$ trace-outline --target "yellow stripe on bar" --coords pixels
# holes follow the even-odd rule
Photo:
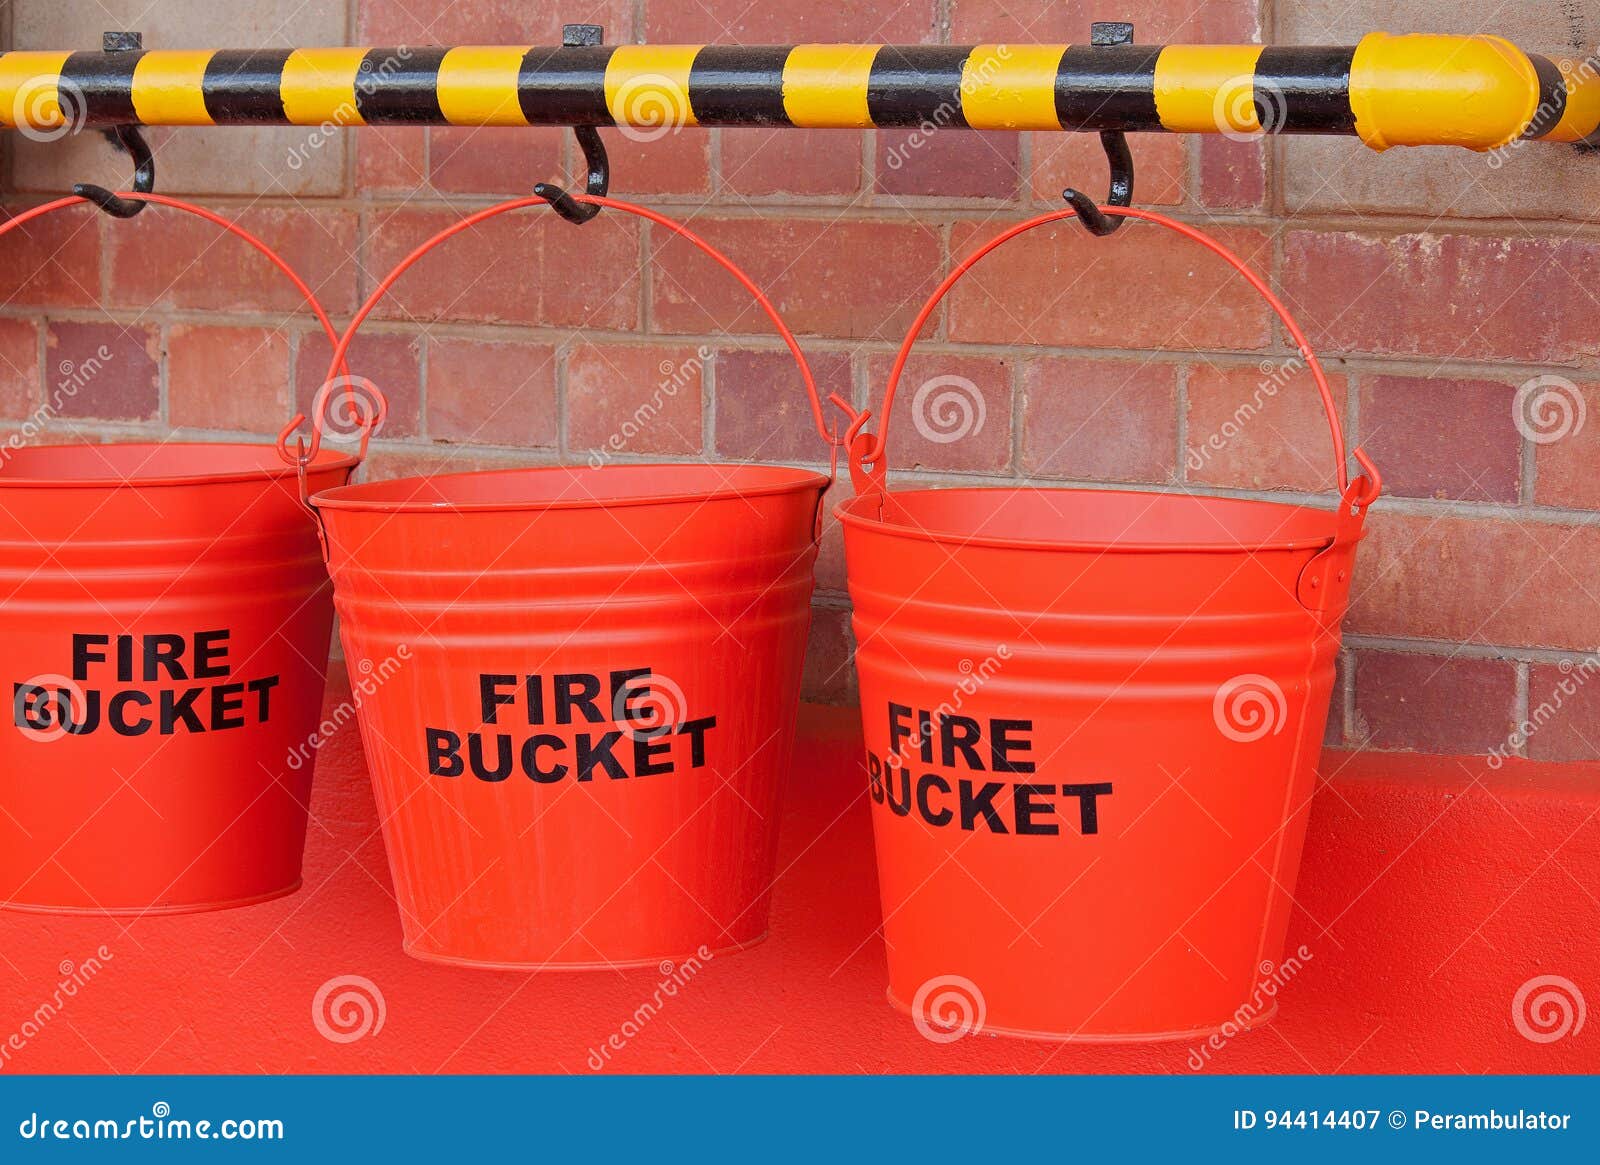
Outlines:
[[[673,128],[697,125],[689,97],[689,74],[695,57],[703,46],[622,45],[615,49],[608,62],[605,77],[605,96],[607,106],[617,124],[648,128]]]
[[[59,91],[60,73],[69,52],[13,51],[0,54],[0,127],[14,128],[20,125],[30,127],[40,135],[52,138],[62,136],[75,128],[82,115],[81,103],[75,103],[69,94],[66,110],[62,108]]]
[[[1005,130],[1057,130],[1061,128],[1056,108],[1055,84],[1066,45],[992,45],[977,45],[968,57],[961,80],[961,103],[965,119],[970,128]]]
[[[794,46],[786,61],[783,74],[783,98],[785,111],[793,125],[800,127],[870,128],[873,124],[869,113],[867,96],[871,67],[882,45],[811,44]]]
[[[357,107],[355,85],[368,50],[364,48],[329,48],[325,49],[299,49],[291,53],[283,68],[281,94],[285,116],[291,125],[320,125],[326,123],[342,126],[364,124]]]
[[[438,70],[437,93],[440,109],[445,119],[454,125],[475,126],[527,126],[518,92],[518,82],[521,66],[530,47],[469,46],[452,48],[444,55]]]
[[[1481,152],[1518,140],[1537,112],[1540,96],[1539,76],[1527,55],[1501,37],[1371,34],[1361,39],[1351,64],[1350,91],[1357,132],[1368,146],[1381,151],[1393,146],[1436,144],[1464,146]]]
[[[1155,68],[1154,93],[1159,120],[1167,130],[1177,132],[1218,132],[1261,133],[1254,100],[1254,74],[1263,45],[1218,46],[1168,46],[1160,52]]]
[[[1560,70],[1565,81],[1567,92],[1566,107],[1558,124],[1541,141],[1576,142],[1592,136],[1600,129],[1600,64],[1591,56],[1582,60],[1559,59],[1554,62]]]
[[[137,63],[133,75],[131,98],[139,121],[149,124],[181,126],[211,125],[215,123],[206,108],[203,90],[205,70],[216,51],[190,51],[154,51],[146,53]]]

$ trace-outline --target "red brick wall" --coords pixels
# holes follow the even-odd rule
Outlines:
[[[1600,415],[1556,440],[1515,416],[1518,387],[1535,380],[1600,411],[1595,272],[1600,270],[1600,157],[1534,145],[1492,159],[1442,149],[1374,155],[1353,141],[1255,143],[1148,136],[1137,139],[1138,200],[1210,227],[1266,271],[1325,353],[1348,423],[1390,478],[1363,553],[1330,735],[1380,748],[1462,751],[1502,748],[1521,719],[1542,721],[1521,749],[1536,758],[1600,758],[1600,688],[1582,661],[1600,645]],[[691,368],[663,411],[628,442],[627,455],[824,462],[781,345],[732,283],[665,232],[612,213],[581,229],[532,212],[467,235],[413,272],[369,325],[352,364],[387,389],[393,408],[372,467],[377,474],[583,459],[656,391],[666,369]],[[1066,227],[998,254],[946,302],[909,372],[909,389],[940,375],[966,378],[981,398],[984,424],[957,442],[930,441],[907,422],[897,432],[896,465],[927,481],[1127,482],[1294,497],[1325,490],[1332,478],[1325,430],[1303,376],[1262,400],[1261,387],[1293,352],[1261,304],[1190,243],[1137,227],[1103,242]],[[1103,190],[1106,169],[1093,136],[685,130],[643,144],[610,132],[616,190],[688,219],[766,286],[805,344],[823,386],[865,403],[878,395],[896,342],[941,270],[1003,225],[1057,202],[1063,184]],[[62,369],[109,347],[116,374],[95,377],[50,424],[51,435],[113,438],[179,429],[192,436],[271,432],[323,379],[327,348],[270,268],[198,222],[155,211],[130,224],[70,213],[0,242],[0,418],[28,418]],[[611,0],[607,2],[362,0],[343,15],[350,44],[551,42],[562,20],[598,19],[613,41],[1082,41],[1090,19],[1135,18],[1142,41],[1333,40],[1308,4],[1183,0],[1134,5],[1055,0]],[[347,317],[379,276],[422,237],[464,212],[575,169],[573,146],[558,130],[351,130],[332,146],[293,130],[265,135],[252,196],[172,146],[196,130],[154,135],[168,158],[162,188],[206,192],[287,253],[336,316]],[[833,530],[821,562],[808,692],[841,702],[853,697],[842,556]],[[1420,0],[1404,5],[1355,4],[1367,27],[1450,28],[1466,16]],[[285,196],[284,134],[323,170],[314,195]],[[1252,398],[1262,405],[1240,435],[1202,457],[1195,453]],[[1562,51],[1556,0],[1539,0],[1535,49]],[[23,176],[8,196],[19,205],[45,192]],[[702,343],[717,353],[701,370],[692,357]]]

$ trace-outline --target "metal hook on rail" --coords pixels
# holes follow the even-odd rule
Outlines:
[[[1119,130],[1102,130],[1099,136],[1110,167],[1110,189],[1105,203],[1120,206],[1131,206],[1134,178],[1134,165],[1125,134]],[[1063,191],[1063,196],[1076,213],[1083,226],[1094,236],[1103,237],[1111,234],[1122,226],[1123,219],[1104,215],[1092,197],[1070,186]],[[1091,29],[1091,43],[1099,48],[1133,44],[1134,27],[1130,22],[1095,22]]]
[[[587,172],[585,184],[586,194],[603,198],[609,191],[610,167],[607,152],[595,126],[574,126],[574,134],[583,152]],[[600,206],[576,202],[562,187],[551,183],[542,182],[535,185],[533,192],[535,196],[545,199],[560,216],[570,222],[580,225],[593,219],[600,211]],[[572,24],[563,26],[562,47],[582,47],[602,44],[603,30],[599,25]]]
[[[140,194],[154,191],[155,167],[152,151],[137,126],[129,124],[116,126],[104,131],[107,137],[117,148],[131,157],[135,167],[131,190]],[[90,202],[112,217],[129,219],[144,211],[144,201],[123,199],[100,185],[79,182],[72,187],[73,194]],[[106,53],[134,52],[142,49],[142,35],[136,32],[104,32],[102,38],[102,51]]]

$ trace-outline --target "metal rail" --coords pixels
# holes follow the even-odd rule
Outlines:
[[[1600,64],[1530,54],[1499,37],[1368,34],[1356,47],[1083,45],[801,45],[769,47],[569,44],[563,46],[335,48],[269,50],[65,52],[0,52],[0,125],[43,135],[128,125],[619,125],[650,129],[684,126],[894,127],[926,124],[996,130],[1144,131],[1355,135],[1375,150],[1400,145],[1452,145],[1488,151],[1526,138],[1569,143],[1600,141]]]

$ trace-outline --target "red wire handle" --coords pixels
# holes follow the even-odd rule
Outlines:
[[[859,437],[863,446],[852,455],[864,481],[882,480],[889,419],[899,383],[914,344],[933,311],[959,279],[988,254],[1014,237],[1041,226],[1078,216],[1074,209],[1045,213],[1008,229],[964,258],[936,288],[913,321],[900,348],[890,374],[883,403],[881,432],[875,435],[860,432],[872,413],[863,412],[856,416],[847,435],[853,449]],[[1150,221],[1192,239],[1222,258],[1248,281],[1281,319],[1306,361],[1324,407],[1335,453],[1337,478],[1341,495],[1349,493],[1345,438],[1334,399],[1321,364],[1297,322],[1264,280],[1221,242],[1191,226],[1156,212],[1107,204],[1100,208],[1105,214]],[[1381,474],[1359,447],[1352,454],[1367,476],[1367,485],[1353,501],[1363,507],[1377,498],[1382,486]]]
[[[338,334],[320,301],[300,275],[275,251],[261,239],[238,224],[200,206],[159,194],[128,191],[118,193],[121,198],[153,204],[182,211],[206,220],[242,240],[264,256],[287,277],[303,297],[332,343],[337,343]],[[0,223],[0,236],[46,214],[69,207],[88,203],[87,199],[75,195],[61,198],[26,210]],[[297,463],[297,458],[286,453],[285,443],[288,435],[304,418],[302,414],[296,418],[279,438],[280,453],[285,453],[291,465]],[[364,459],[373,424],[364,428],[359,454]],[[348,378],[348,369],[341,358],[337,365]]]
[[[808,395],[817,433],[831,445],[843,445],[845,440],[829,432],[824,419],[821,400],[810,365],[794,336],[770,300],[741,268],[722,252],[685,225],[643,206],[597,195],[573,194],[571,200],[633,214],[662,226],[683,238],[724,268],[749,292],[774,325],[795,360]],[[550,205],[543,197],[525,197],[506,201],[477,212],[441,230],[412,250],[384,277],[357,311],[348,327],[337,343],[330,368],[330,378],[341,364],[358,329],[402,275],[427,254],[453,237],[489,219],[523,208]]]

